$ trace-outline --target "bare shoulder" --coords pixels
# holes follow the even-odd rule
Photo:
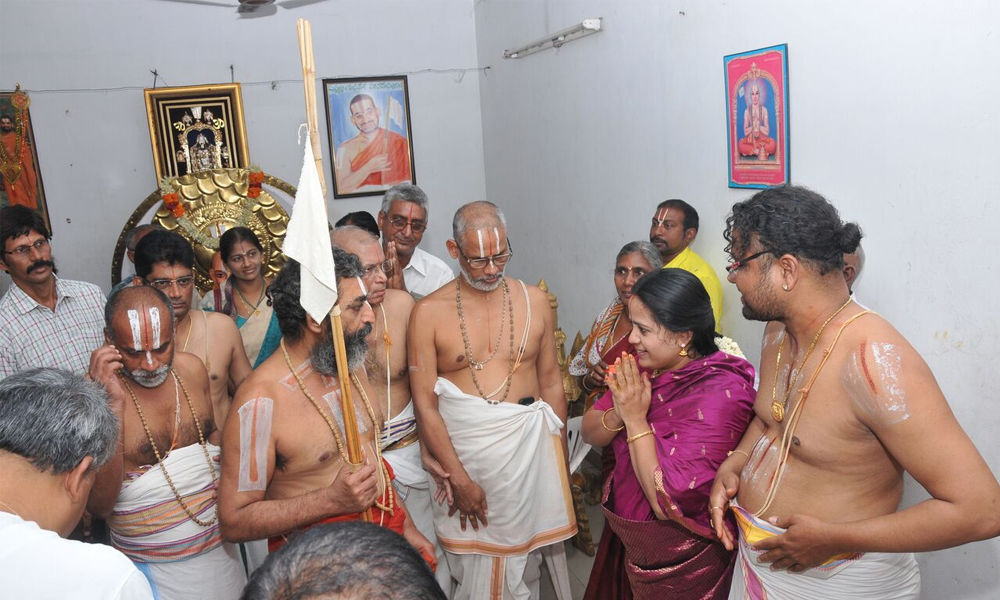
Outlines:
[[[411,324],[423,325],[429,323],[433,324],[444,315],[455,312],[455,286],[445,285],[419,300],[414,305],[411,312]]]
[[[186,352],[176,351],[174,357],[172,366],[180,377],[187,381],[200,385],[208,380],[208,375],[203,362],[196,355]]]
[[[415,304],[415,301],[409,293],[399,290],[393,289],[386,289],[383,303],[392,314],[404,314],[408,316]]]
[[[266,360],[259,368],[251,373],[242,383],[234,396],[230,414],[251,399],[259,397],[264,397],[273,398],[282,391],[278,382],[278,375],[271,370],[265,368]]]
[[[235,322],[232,318],[227,315],[210,311],[202,311],[206,319],[207,326],[213,333],[226,334],[238,333],[238,329]]]

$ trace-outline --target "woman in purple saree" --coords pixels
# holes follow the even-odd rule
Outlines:
[[[605,485],[603,508],[608,523],[625,545],[625,568],[635,599],[727,599],[735,556],[721,545],[710,525],[708,496],[716,469],[738,443],[752,416],[754,368],[745,360],[719,351],[715,341],[715,325],[708,294],[696,276],[679,269],[664,269],[647,275],[634,285],[628,308],[634,328],[629,338],[636,355],[622,353],[608,373],[609,391],[584,415],[583,439],[596,446],[610,446],[617,462]]]

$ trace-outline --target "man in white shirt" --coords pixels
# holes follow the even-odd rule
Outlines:
[[[426,193],[417,186],[409,183],[401,183],[386,191],[378,217],[378,221],[382,234],[383,248],[386,258],[394,264],[393,272],[389,274],[388,288],[406,290],[417,300],[429,294],[454,279],[454,273],[444,261],[429,253],[418,248],[427,225],[428,211],[428,201]]]
[[[121,411],[121,399],[109,401],[108,395],[98,386],[63,370],[42,368],[19,372],[0,382],[0,564],[3,597],[43,599],[152,599],[151,588],[145,578],[123,554],[108,546],[62,539],[73,529],[83,512],[98,469],[112,458],[117,441],[118,427],[114,406]],[[102,368],[117,369],[121,364],[111,359]]]

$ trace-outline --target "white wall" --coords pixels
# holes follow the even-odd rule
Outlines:
[[[159,87],[229,82],[232,64],[238,82],[298,81],[289,83],[244,85],[243,94],[250,159],[268,172],[296,185],[302,165],[302,150],[296,141],[297,125],[305,120],[295,22],[299,16],[311,19],[317,74],[320,78],[408,73],[417,182],[431,198],[431,219],[423,245],[441,256],[455,207],[471,199],[482,199],[485,191],[477,72],[419,72],[425,70],[477,66],[473,7],[470,0],[424,0],[419,3],[377,0],[360,4],[331,0],[291,10],[276,6],[274,15],[250,19],[237,17],[235,0],[214,0],[232,4],[231,8],[157,0],[3,0],[3,33],[0,37],[0,89],[12,89],[17,81],[29,90],[96,88],[135,86],[141,89],[102,92],[31,93],[31,113],[54,236],[54,253],[63,277],[90,281],[109,289],[111,255],[124,222],[138,204],[156,187],[142,88],[152,86],[151,68],[160,72]],[[332,220],[354,209],[376,213],[382,199],[374,197],[329,202]],[[318,85],[320,129],[325,127],[322,86]],[[324,133],[323,146],[326,179],[330,180],[328,144]]]
[[[703,225],[694,247],[724,275],[723,222],[730,206],[752,192],[727,188],[723,55],[781,43],[789,44],[792,181],[823,193],[864,229],[868,264],[856,291],[865,302],[891,320],[929,362],[958,417],[996,473],[1000,464],[1000,447],[995,440],[1000,424],[991,376],[998,348],[995,300],[1000,290],[991,244],[999,215],[996,166],[1000,160],[1000,126],[997,115],[1000,6],[990,2],[863,1],[805,2],[762,0],[751,3],[712,1],[479,1],[475,6],[480,63],[493,67],[480,79],[488,198],[505,208],[517,254],[510,272],[532,281],[544,276],[561,301],[560,324],[570,333],[584,329],[613,295],[611,271],[616,250],[626,241],[646,238],[655,203],[669,197],[683,197],[698,207]],[[921,556],[926,598],[995,598],[1000,581],[1000,541],[990,541]],[[603,33],[519,60],[502,60],[502,52],[592,16],[605,16]],[[761,326],[742,320],[736,289],[727,283],[723,326],[756,360]],[[911,481],[905,502],[924,497]]]

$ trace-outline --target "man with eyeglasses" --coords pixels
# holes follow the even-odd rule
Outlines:
[[[843,223],[835,207],[819,194],[795,185],[767,189],[733,206],[724,231],[731,257],[728,280],[740,290],[744,318],[770,323],[761,348],[761,385],[756,399],[755,416],[738,445],[716,472],[708,507],[715,532],[728,549],[738,548],[739,555],[729,598],[876,598],[917,599],[920,595],[920,574],[913,553],[949,547],[1000,535],[1000,485],[956,418],[923,358],[888,321],[853,301],[843,274],[844,254],[856,251],[862,235],[857,223]],[[924,487],[931,497],[901,510],[905,471]]]
[[[3,243],[0,259],[0,268],[10,276],[13,284],[0,300],[0,379],[19,371],[34,367],[58,367],[80,375],[87,371],[91,353],[103,343],[103,311],[105,299],[99,288],[93,284],[57,278],[50,242],[51,236],[40,214],[22,206],[9,206],[0,209],[0,239]]]
[[[232,397],[238,387],[251,372],[251,367],[246,355],[239,332],[233,320],[223,314],[194,309],[194,255],[190,243],[177,233],[157,230],[149,233],[137,245],[135,255],[136,275],[134,281],[135,285],[149,285],[164,293],[169,300],[175,316],[177,350],[197,355],[208,371],[212,404],[217,423],[224,423]]]
[[[349,225],[335,228],[331,236],[333,245],[359,258],[364,272],[362,279],[366,288],[368,301],[374,312],[373,332],[369,337],[365,368],[370,386],[374,392],[375,404],[384,422],[380,443],[384,457],[392,467],[395,474],[394,485],[418,530],[435,546],[438,562],[436,577],[443,587],[449,584],[450,576],[442,551],[436,542],[433,520],[431,491],[425,468],[441,477],[445,473],[438,463],[428,455],[422,461],[422,453],[410,391],[407,358],[407,328],[414,301],[410,295],[400,290],[387,289],[387,276],[391,274],[393,266],[384,256],[379,239],[365,229]],[[437,493],[438,500],[444,501],[444,493]]]
[[[721,283],[714,269],[701,257],[690,248],[697,235],[699,226],[699,217],[695,208],[685,201],[678,199],[671,199],[660,202],[652,219],[649,240],[659,249],[664,268],[679,268],[690,272],[700,279],[709,295],[716,324],[716,331],[721,333],[721,323],[723,296]]]
[[[436,532],[457,585],[454,598],[510,597],[539,598],[539,562],[546,557],[553,580],[568,585],[563,543],[577,531],[566,474],[564,422],[567,408],[555,351],[553,313],[545,292],[503,274],[513,255],[502,211],[490,202],[475,202],[459,208],[453,222],[454,238],[446,243],[452,257],[458,260],[462,275],[417,303],[410,317],[408,348],[411,392],[417,413],[421,443],[449,474],[439,481],[453,492],[450,506],[433,505]]]
[[[386,258],[394,263],[394,269],[389,278],[388,287],[409,292],[417,301],[454,279],[454,273],[444,261],[418,247],[426,230],[428,215],[428,199],[426,193],[418,186],[408,183],[403,183],[390,188],[384,195],[381,209],[378,214],[378,221],[382,234],[383,248]]]

